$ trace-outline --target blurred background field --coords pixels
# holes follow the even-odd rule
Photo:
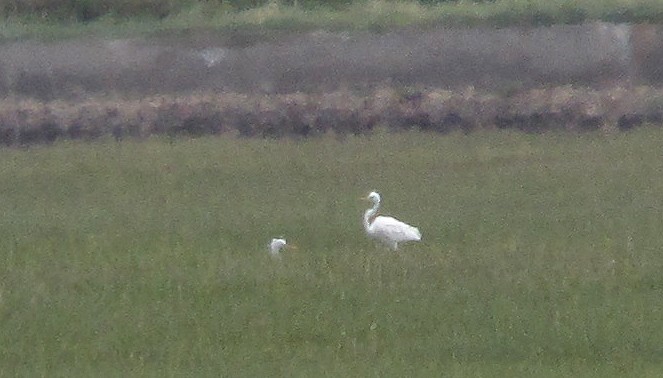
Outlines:
[[[512,131],[439,134],[420,132],[391,133],[381,129],[370,135],[283,140],[220,137],[130,140],[119,144],[105,137],[91,143],[64,141],[51,146],[0,150],[0,195],[3,215],[0,219],[0,376],[169,376],[173,375],[232,376],[417,376],[446,374],[450,376],[658,376],[663,366],[661,216],[663,180],[662,130],[644,127],[625,134],[551,132],[533,135]],[[367,205],[357,199],[374,189],[382,192],[384,212],[421,228],[423,240],[394,253],[373,244],[364,235],[360,218]],[[300,247],[276,262],[268,257],[267,244],[273,236],[283,236]]]
[[[54,36],[79,35],[97,31],[132,34],[169,29],[182,29],[208,27],[221,28],[265,27],[273,29],[307,30],[314,29],[366,29],[377,31],[405,25],[428,25],[438,23],[449,25],[492,25],[497,26],[524,25],[576,24],[588,21],[647,23],[660,23],[663,19],[663,4],[656,0],[483,0],[403,0],[399,1],[377,0],[156,0],[57,0],[53,1],[31,0],[5,0],[0,5],[0,15],[6,22],[0,33],[6,37],[30,34],[34,35],[47,30]],[[65,25],[67,30],[56,27]]]

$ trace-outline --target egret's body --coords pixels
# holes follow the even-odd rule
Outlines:
[[[280,253],[282,249],[287,247],[294,248],[293,246],[289,246],[284,238],[275,238],[271,240],[269,247],[269,253],[274,257],[280,257]]]
[[[277,238],[273,238],[270,243],[269,247],[269,251],[272,256],[276,256],[280,254],[281,249],[283,249],[287,244],[286,240],[284,239]]]
[[[365,230],[368,236],[380,241],[389,247],[394,250],[398,250],[398,243],[410,241],[421,241],[421,233],[417,228],[400,221],[392,217],[382,216],[376,216],[380,205],[381,198],[377,192],[371,192],[367,199],[373,202],[373,206],[365,212],[363,222]]]

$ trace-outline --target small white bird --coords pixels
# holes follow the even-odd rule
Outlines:
[[[297,249],[296,246],[287,244],[286,240],[282,238],[273,238],[270,243],[269,248],[269,253],[274,257],[278,257],[280,256],[280,252],[283,248],[296,249]]]
[[[384,243],[394,251],[398,249],[398,243],[409,241],[421,241],[421,234],[418,228],[411,226],[392,217],[380,216],[376,216],[380,205],[381,197],[377,192],[372,191],[366,199],[373,202],[373,206],[364,213],[363,224],[367,235]]]

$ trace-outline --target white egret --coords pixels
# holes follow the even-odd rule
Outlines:
[[[418,228],[411,226],[392,217],[380,216],[376,216],[380,205],[381,197],[377,192],[373,191],[368,195],[367,200],[372,201],[373,206],[364,213],[363,224],[367,235],[382,242],[395,251],[398,249],[398,243],[409,241],[421,241],[421,234]]]
[[[270,243],[269,248],[269,253],[274,257],[279,257],[280,253],[283,248],[296,249],[298,249],[293,245],[291,245],[287,244],[286,240],[282,238],[273,238]]]

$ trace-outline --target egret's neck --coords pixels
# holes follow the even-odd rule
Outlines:
[[[371,220],[374,217],[378,210],[379,206],[379,201],[378,203],[377,201],[373,203],[373,207],[367,210],[366,211],[364,215],[363,222],[365,228],[368,232],[370,226]]]

